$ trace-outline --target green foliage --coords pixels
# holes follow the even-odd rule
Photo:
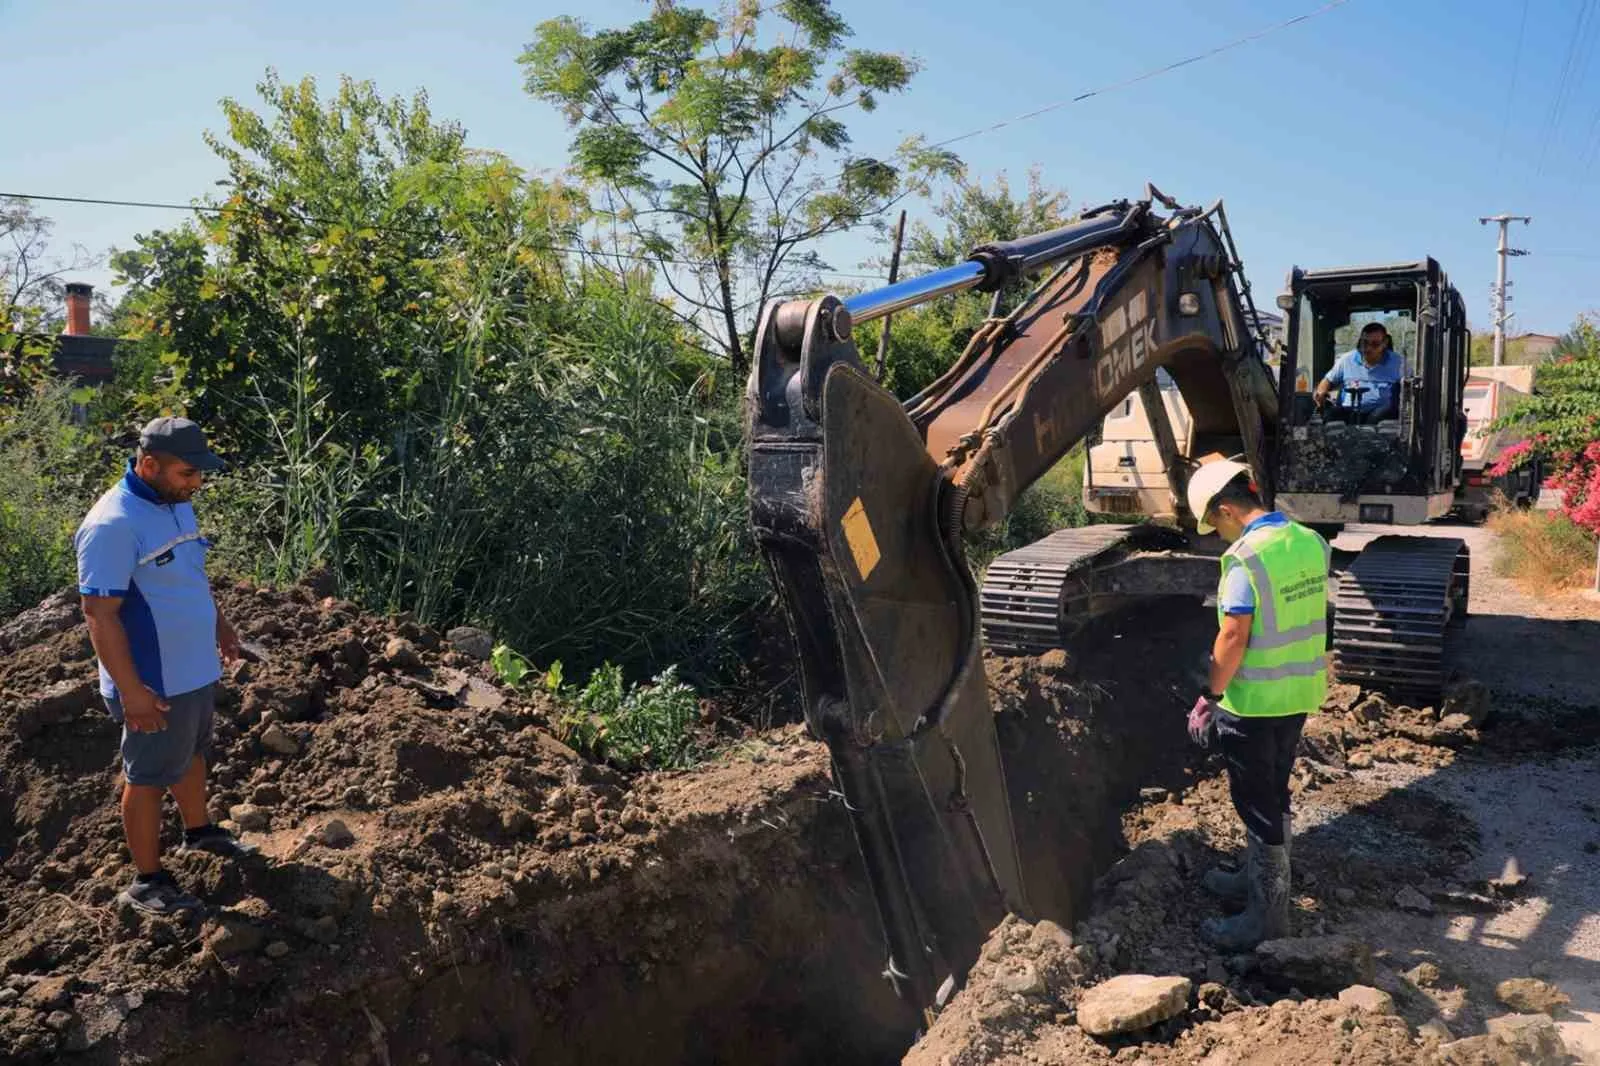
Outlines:
[[[96,498],[115,476],[115,470],[103,464],[90,436],[72,423],[73,391],[63,383],[51,381],[15,405],[0,407],[0,619],[33,605],[48,594],[75,583],[76,568],[71,535]]]
[[[625,685],[621,668],[607,662],[597,669],[581,689],[563,688],[557,695],[570,705],[562,719],[562,739],[585,754],[604,759],[625,768],[686,768],[697,762],[701,754],[695,733],[699,715],[695,691],[677,679],[675,667],[668,667],[646,685]]]
[[[222,527],[216,558],[225,567],[280,582],[325,565],[347,596],[375,609],[411,612],[425,624],[477,621],[529,653],[590,667],[608,659],[631,670],[652,671],[669,661],[711,673],[737,662],[737,620],[765,592],[746,533],[738,456],[737,385],[719,378],[637,276],[618,276],[571,261],[551,250],[584,213],[572,192],[528,179],[499,157],[466,151],[458,128],[431,120],[424,97],[386,102],[370,86],[348,82],[324,105],[309,81],[288,87],[270,77],[262,87],[265,115],[227,104],[231,141],[213,140],[229,169],[226,212],[206,227],[151,234],[116,261],[130,284],[128,323],[137,340],[128,382],[107,422],[136,423],[159,406],[186,412],[207,426],[235,467],[206,490],[205,514]]]
[[[972,249],[989,242],[1009,240],[1054,229],[1070,221],[1066,192],[1047,188],[1037,170],[1031,170],[1025,195],[1016,196],[1004,174],[998,176],[992,187],[962,179],[931,210],[943,225],[937,230],[920,221],[909,226],[902,256],[902,277],[928,272],[965,261]],[[904,401],[916,395],[953,364],[989,313],[991,294],[967,293],[928,304],[894,316],[883,383]],[[877,350],[880,324],[868,323],[855,330],[858,347],[870,359]],[[1029,288],[1025,280],[1007,288],[1002,294],[1002,307],[1014,304]]]
[[[754,0],[741,0],[717,19],[697,10],[659,3],[648,17],[623,28],[592,31],[576,18],[563,16],[541,23],[520,58],[528,93],[558,108],[573,128],[572,168],[598,195],[599,234],[622,256],[641,253],[655,260],[661,282],[673,293],[682,320],[711,348],[726,355],[736,376],[745,372],[755,312],[772,294],[812,290],[824,265],[815,250],[817,240],[874,220],[907,195],[925,193],[932,178],[957,171],[957,157],[909,137],[890,160],[852,156],[850,135],[841,116],[851,108],[872,111],[882,94],[904,92],[917,70],[913,60],[885,52],[843,48],[852,30],[825,0],[790,0],[763,7]]]

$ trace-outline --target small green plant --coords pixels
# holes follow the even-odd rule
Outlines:
[[[625,767],[684,768],[694,765],[702,755],[693,732],[699,716],[695,690],[677,679],[676,666],[667,667],[647,684],[626,685],[621,667],[608,661],[593,672],[582,688],[565,684],[563,664],[557,659],[542,675],[542,686],[567,708],[557,723],[562,741],[588,756]],[[540,671],[507,645],[498,644],[491,653],[491,664],[502,682],[513,687],[536,684]]]
[[[694,690],[677,679],[675,666],[666,668],[648,684],[625,685],[621,668],[608,662],[592,673],[584,688],[565,694],[571,699],[571,711],[562,718],[563,740],[582,752],[627,767],[686,768],[697,762],[701,754],[694,733],[699,711]]]
[[[495,646],[491,654],[491,664],[500,680],[505,684],[512,687],[519,687],[533,669],[526,659],[503,643]]]

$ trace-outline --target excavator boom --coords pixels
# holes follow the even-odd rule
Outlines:
[[[1276,395],[1242,315],[1234,258],[1210,219],[1221,210],[1183,209],[1151,188],[1143,201],[1110,203],[1051,233],[977,248],[967,263],[861,296],[769,304],[761,318],[747,400],[751,520],[785,609],[798,656],[807,727],[829,746],[838,787],[849,809],[887,940],[886,972],[910,1005],[933,1010],[966,974],[988,934],[1007,912],[1030,913],[984,677],[978,594],[964,554],[962,534],[1000,521],[1023,490],[1094,429],[1105,413],[1168,368],[1212,447],[1247,457],[1263,485],[1270,470],[1265,427],[1276,423]],[[1015,278],[1043,274],[1043,281],[1009,313],[986,322],[950,370],[914,400],[903,405],[868,373],[852,341],[852,325],[965,288],[993,292]],[[1185,470],[1173,454],[1169,479],[1179,497]],[[1154,213],[1156,201],[1174,210],[1166,219]]]

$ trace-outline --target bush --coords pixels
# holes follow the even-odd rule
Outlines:
[[[32,606],[49,594],[77,582],[72,535],[92,503],[115,477],[115,469],[102,458],[98,444],[72,421],[74,393],[67,385],[54,381],[23,400],[18,407],[0,409],[0,619]]]
[[[592,758],[604,759],[624,768],[688,768],[702,756],[696,733],[698,702],[694,690],[677,679],[676,667],[667,667],[647,685],[625,685],[622,669],[609,662],[602,664],[581,688],[565,684],[563,665],[558,659],[542,675],[543,687],[565,707],[557,726],[562,740]],[[506,644],[495,646],[491,661],[501,681],[513,687],[533,682],[540,672]]]
[[[1498,510],[1489,519],[1489,528],[1499,535],[1499,554],[1496,560],[1496,570],[1537,592],[1546,593],[1556,590],[1586,588],[1592,585],[1596,560],[1596,538],[1560,512]]]

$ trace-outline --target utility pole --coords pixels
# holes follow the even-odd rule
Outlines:
[[[1528,254],[1525,250],[1509,248],[1507,242],[1508,226],[1511,221],[1520,221],[1526,224],[1531,223],[1531,217],[1502,214],[1497,216],[1480,217],[1480,224],[1495,222],[1499,224],[1498,264],[1497,281],[1491,290],[1494,328],[1493,366],[1502,366],[1505,344],[1505,325],[1510,316],[1505,308],[1509,300],[1507,273],[1507,256],[1519,256]]]

